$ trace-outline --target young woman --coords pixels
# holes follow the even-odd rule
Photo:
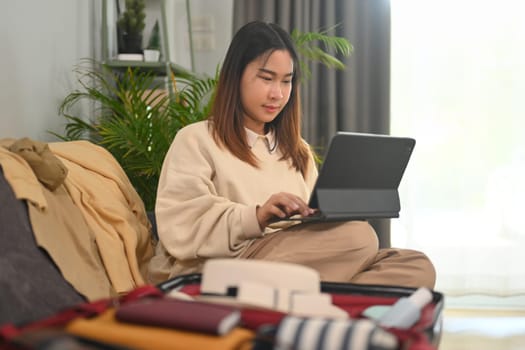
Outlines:
[[[317,170],[311,150],[300,134],[299,64],[294,46],[289,34],[275,24],[252,22],[241,28],[233,38],[222,66],[211,116],[207,120],[189,125],[178,132],[165,159],[159,183],[156,210],[159,239],[156,254],[149,266],[149,281],[156,283],[180,274],[199,272],[207,259],[228,257],[250,259],[260,259],[301,264],[317,270],[324,281],[434,287],[435,272],[432,264],[425,255],[417,251],[397,249],[378,249],[378,239],[372,227],[365,221],[293,224],[277,220],[294,214],[311,215],[314,211],[306,205],[317,176]]]

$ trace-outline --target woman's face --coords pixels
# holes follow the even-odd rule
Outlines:
[[[288,51],[284,50],[277,50],[268,55],[262,55],[248,64],[245,69],[241,78],[240,87],[241,102],[243,109],[244,126],[253,131],[259,134],[264,134],[264,125],[274,120],[289,100],[292,88],[293,65],[293,61]]]

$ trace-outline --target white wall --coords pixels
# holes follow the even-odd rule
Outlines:
[[[64,118],[58,114],[58,109],[65,96],[76,88],[76,77],[72,71],[82,58],[92,57],[100,58],[100,34],[101,0],[2,0],[2,11],[0,11],[0,82],[0,138],[10,137],[14,138],[27,137],[43,141],[52,141],[56,140],[47,130],[63,134]],[[213,75],[217,66],[222,60],[231,37],[233,0],[190,0],[192,18],[212,18],[211,31],[205,34],[212,37],[213,47],[197,49],[195,53],[195,71]],[[185,64],[183,57],[188,55],[188,49],[180,40],[174,42],[174,50],[180,54],[180,63]],[[174,29],[181,28],[177,21],[186,14],[179,12],[171,17],[174,22]],[[178,4],[183,0],[166,0]]]
[[[232,36],[233,14],[233,0],[190,0],[191,9],[194,49],[194,56],[195,70],[213,76],[217,68],[217,65],[222,63]]]
[[[213,76],[217,68],[223,59],[232,36],[233,10],[233,0],[189,0],[190,7],[189,11],[192,18],[192,31],[194,55],[192,67],[190,52],[186,0],[167,0],[167,15],[171,57],[178,64],[188,69],[192,69],[197,72]]]
[[[66,95],[74,88],[75,82],[72,70],[80,58],[93,56],[93,38],[95,34],[91,15],[94,2],[82,0],[2,0],[2,9],[0,17],[0,103],[2,107],[0,118],[0,138],[9,137],[17,138],[25,136],[44,141],[55,140],[46,130],[61,131],[63,120],[58,114],[58,106]]]

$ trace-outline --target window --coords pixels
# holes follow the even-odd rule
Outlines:
[[[402,209],[400,218],[392,221],[393,246],[407,246],[425,251],[435,263],[438,274],[437,289],[450,295],[483,294],[502,296],[525,294],[525,269],[522,256],[525,249],[525,167],[525,26],[524,22],[525,4],[519,0],[484,1],[464,0],[391,0],[392,20],[392,84],[391,88],[392,134],[413,136],[418,141],[401,186]]]

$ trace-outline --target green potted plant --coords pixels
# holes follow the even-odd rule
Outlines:
[[[118,47],[119,53],[142,53],[143,32],[145,25],[145,5],[144,0],[125,0],[125,11],[120,15],[120,8],[118,5],[117,10],[118,14],[117,25]],[[117,6],[120,2],[117,0]]]
[[[129,68],[123,73],[113,70],[101,63],[90,60],[83,60],[75,69],[80,87],[66,96],[60,107],[59,113],[66,118],[65,134],[51,133],[63,141],[85,139],[107,148],[121,165],[143,201],[147,210],[153,210],[158,180],[164,157],[176,133],[184,126],[203,119],[209,114],[213,91],[216,84],[216,78],[198,77],[190,73],[178,72],[175,76],[175,86],[173,95],[167,92],[163,82],[155,82],[155,76],[150,72]],[[75,114],[75,105],[81,101],[92,101],[96,106],[94,115],[90,117]]]
[[[161,38],[160,34],[159,23],[157,19],[152,29],[148,42],[148,44],[144,50],[144,61],[150,61],[155,62],[159,60],[160,56],[161,44]]]

